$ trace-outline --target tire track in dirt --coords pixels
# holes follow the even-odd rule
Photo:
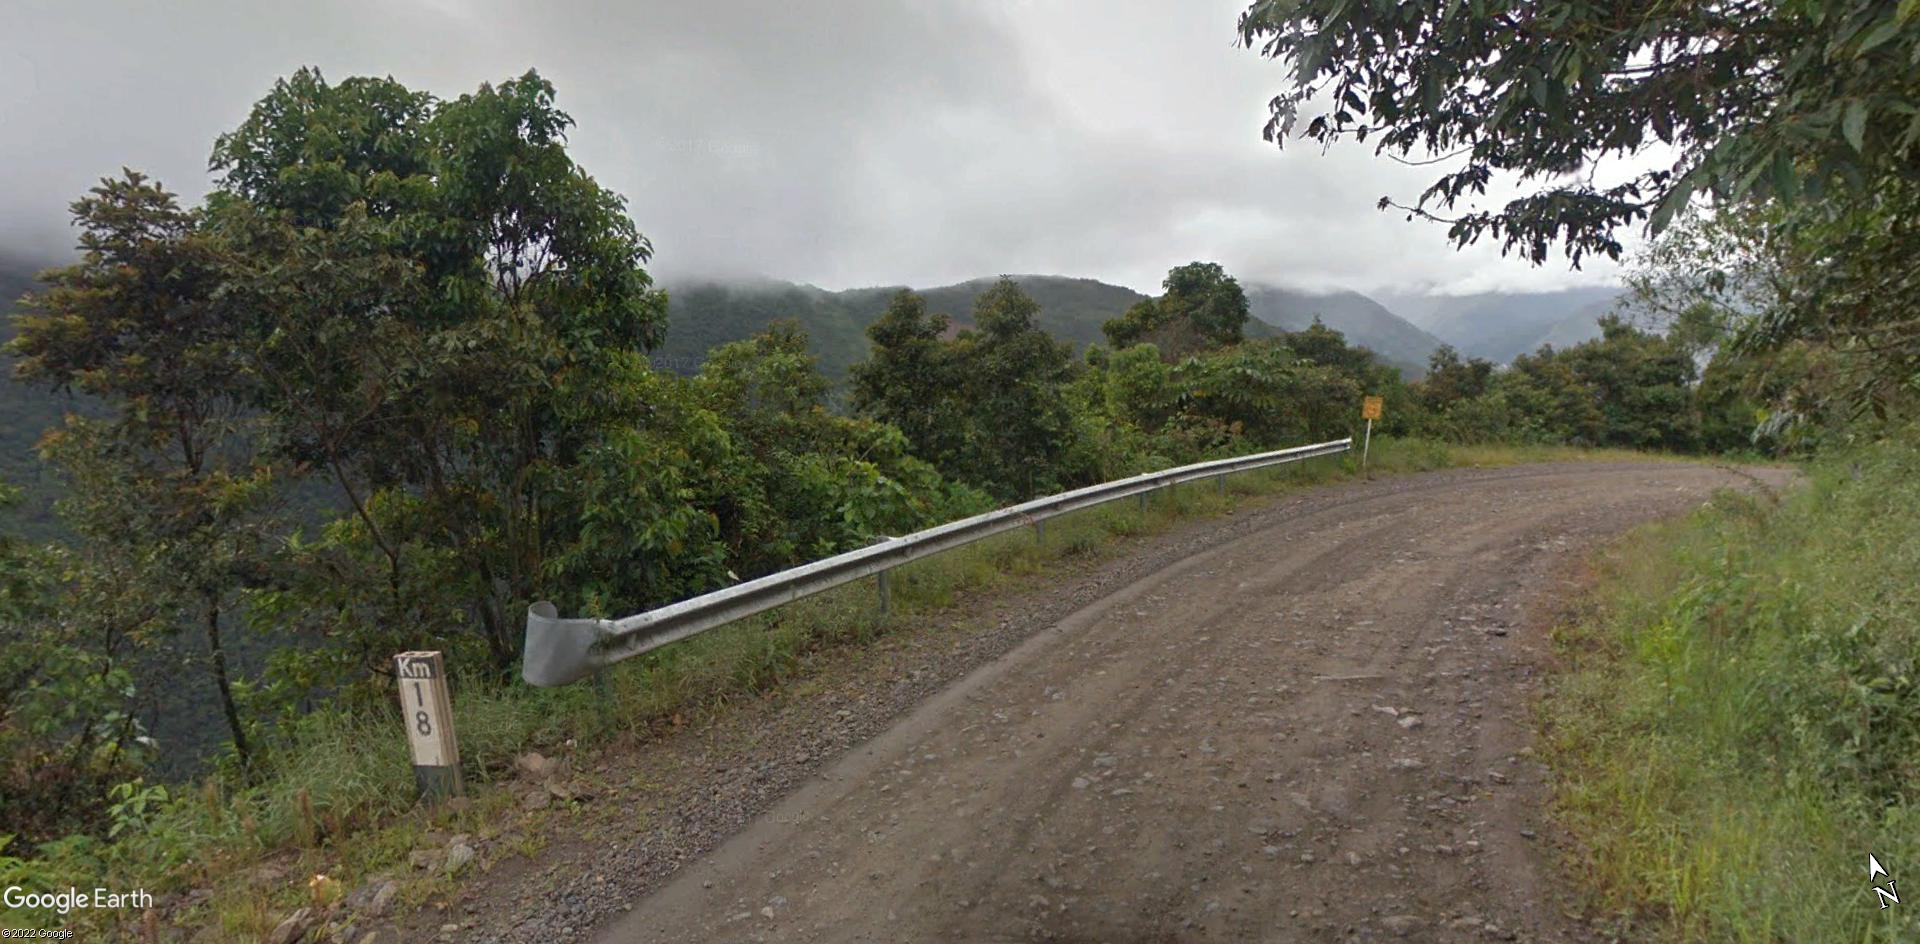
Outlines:
[[[1541,772],[1527,755],[1527,713],[1546,653],[1545,627],[1534,617],[1562,586],[1566,567],[1596,542],[1635,523],[1697,504],[1717,488],[1788,481],[1777,469],[1741,473],[1687,464],[1568,464],[1486,473],[1446,473],[1309,495],[1217,527],[1218,536],[1184,557],[1075,594],[1076,606],[997,659],[930,697],[879,735],[842,755],[710,853],[688,862],[599,935],[599,941],[1083,941],[1584,940],[1540,837]]]

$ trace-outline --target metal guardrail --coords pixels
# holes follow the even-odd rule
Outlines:
[[[1014,505],[881,542],[617,620],[560,618],[552,603],[541,601],[529,608],[522,676],[535,686],[560,686],[585,678],[601,668],[716,627],[930,555],[1077,510],[1172,485],[1350,451],[1350,438],[1233,458],[1203,462],[1091,486]]]

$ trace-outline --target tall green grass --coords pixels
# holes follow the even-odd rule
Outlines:
[[[0,874],[19,874],[32,887],[123,885],[161,892],[201,888],[213,892],[182,923],[219,930],[216,940],[254,940],[304,899],[301,877],[321,871],[351,885],[378,871],[401,872],[408,852],[428,830],[486,835],[498,830],[513,797],[489,784],[510,778],[514,757],[530,750],[551,751],[566,741],[587,752],[772,691],[816,673],[823,664],[886,634],[954,624],[954,603],[967,593],[1014,593],[1054,578],[1063,559],[1095,561],[1127,553],[1131,536],[1161,532],[1188,518],[1222,513],[1246,502],[1358,474],[1358,458],[1350,454],[1235,475],[1224,484],[1195,483],[1157,493],[1143,511],[1130,499],[1047,521],[1043,541],[1027,529],[1002,535],[893,570],[890,613],[880,614],[872,581],[850,584],[613,666],[595,683],[546,690],[455,673],[453,719],[473,803],[435,812],[416,808],[399,717],[322,711],[307,717],[262,759],[264,774],[248,787],[210,781],[185,787],[139,786],[144,802],[125,804],[114,840],[71,839],[38,850],[0,849]],[[1389,475],[1453,467],[1634,455],[1545,447],[1453,447],[1425,441],[1375,437],[1368,474]],[[57,916],[0,914],[7,926],[69,926],[111,915]],[[259,879],[261,862],[273,862],[282,879]]]
[[[1860,942],[1920,940],[1920,614],[1920,448],[1910,442],[1881,444],[1817,463],[1806,486],[1778,500],[1728,492],[1685,520],[1643,528],[1604,558],[1591,606],[1558,639],[1570,665],[1542,707],[1548,757],[1557,774],[1557,808],[1583,849],[1578,862],[1606,908],[1628,924],[1630,939],[1751,942]],[[1868,854],[1877,856],[1913,899],[1882,911],[1868,884]]]

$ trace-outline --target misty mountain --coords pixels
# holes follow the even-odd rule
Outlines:
[[[1543,345],[1549,345],[1558,350],[1565,349],[1587,341],[1599,339],[1602,335],[1599,319],[1613,312],[1618,302],[1614,299],[1606,299],[1583,307],[1551,325],[1528,347],[1528,351],[1536,350]]]
[[[1370,297],[1353,291],[1313,292],[1265,284],[1250,284],[1246,289],[1252,316],[1285,331],[1303,330],[1318,318],[1326,325],[1342,332],[1350,343],[1369,348],[1387,362],[1412,374],[1423,372],[1430,353],[1442,343],[1438,338],[1398,315]]]
[[[1432,350],[1444,341],[1469,354],[1503,362],[1546,343],[1563,348],[1600,335],[1596,319],[1611,309],[1620,289],[1590,288],[1541,293],[1486,293],[1468,296],[1382,295],[1386,303],[1353,291],[1316,292],[1256,283],[1247,285],[1251,316],[1246,335],[1257,338],[1305,328],[1317,318],[1411,375],[1418,375]],[[652,356],[655,366],[684,374],[695,372],[713,346],[751,336],[779,318],[797,320],[805,330],[823,371],[837,383],[870,351],[864,329],[881,315],[898,285],[834,291],[774,279],[669,282],[670,322],[666,344]],[[13,382],[10,362],[0,359],[0,479],[27,488],[26,501],[9,516],[12,524],[31,534],[48,535],[57,527],[49,506],[61,487],[31,451],[34,441],[81,401]],[[1040,327],[1081,350],[1105,340],[1100,327],[1148,296],[1129,288],[1092,279],[1024,274],[1014,278],[1040,305]],[[973,300],[996,281],[989,277],[919,290],[931,310],[949,315],[957,329],[970,327]],[[9,313],[15,299],[30,288],[39,263],[0,255],[0,303]],[[0,343],[13,337],[11,317],[0,319]]]
[[[777,318],[797,319],[807,331],[824,372],[838,381],[850,366],[868,356],[864,328],[879,316],[899,286],[856,289],[838,292],[774,280],[669,283],[671,318],[667,342],[654,363],[680,372],[693,372],[712,346],[752,335]],[[1252,319],[1245,330],[1254,339],[1307,328],[1316,317],[1347,336],[1350,343],[1367,347],[1392,364],[1417,374],[1440,340],[1365,295],[1352,291],[1312,292],[1273,285],[1246,285]],[[1132,289],[1091,279],[1044,275],[1021,275],[1014,280],[1040,304],[1040,327],[1080,349],[1105,341],[1100,327],[1148,296]],[[969,327],[973,300],[997,279],[991,277],[920,290],[930,310],[951,316],[956,328]]]
[[[666,284],[669,295],[669,323],[666,341],[651,357],[655,367],[685,374],[696,372],[711,348],[756,334],[775,320],[796,320],[808,335],[810,347],[828,376],[843,377],[850,365],[864,358],[868,346],[863,330],[885,307],[888,289],[831,292],[811,286],[771,280]]]
[[[78,398],[24,385],[13,379],[14,358],[0,353],[0,482],[24,489],[21,503],[13,509],[0,512],[0,528],[38,539],[60,533],[52,505],[62,490],[56,475],[39,460],[34,447],[44,431],[60,423],[64,413],[82,406]],[[34,275],[47,264],[17,256],[0,255],[0,346],[8,343],[17,333],[12,319],[19,298],[35,286]]]
[[[1102,324],[1120,316],[1133,305],[1148,297],[1132,289],[1091,279],[1043,275],[1020,275],[1013,278],[1040,306],[1039,325],[1056,338],[1071,342],[1079,352],[1096,343],[1105,343]],[[920,291],[930,310],[950,315],[958,327],[970,327],[974,299],[997,282],[997,277],[986,277],[952,285]],[[1249,337],[1267,337],[1273,333],[1256,326],[1250,326]]]
[[[1588,330],[1585,326],[1607,312],[1625,291],[1617,287],[1583,287],[1550,292],[1516,293],[1495,292],[1456,296],[1417,294],[1384,294],[1381,299],[1400,315],[1468,355],[1505,363],[1520,354],[1532,351],[1552,337],[1558,347],[1568,339],[1583,340],[1600,335],[1597,325]]]
[[[852,365],[865,359],[870,351],[864,328],[879,318],[900,286],[863,288],[834,292],[810,286],[768,279],[724,282],[683,282],[666,284],[670,299],[670,319],[667,342],[654,358],[655,365],[684,373],[696,371],[710,347],[751,336],[776,319],[796,319],[806,331],[824,373],[838,382]],[[1148,297],[1132,289],[1091,279],[1044,275],[1020,275],[1013,278],[1040,306],[1039,327],[1081,351],[1105,340],[1100,326]],[[998,280],[995,276],[919,290],[930,311],[949,315],[956,330],[972,326],[971,314],[975,298]],[[1264,323],[1249,323],[1249,337],[1270,337],[1276,332]]]

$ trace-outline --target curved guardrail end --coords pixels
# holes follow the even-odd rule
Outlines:
[[[540,600],[529,607],[523,659],[522,677],[528,684],[541,687],[557,687],[585,678],[601,667],[595,648],[600,639],[607,634],[606,622],[600,619],[560,618],[554,604]]]

